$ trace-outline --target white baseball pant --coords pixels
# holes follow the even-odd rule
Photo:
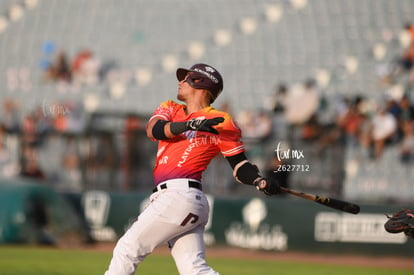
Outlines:
[[[113,252],[113,256],[108,269],[104,275],[130,275],[134,274],[139,265],[144,259],[148,255],[159,245],[168,243],[171,249],[171,253],[175,261],[178,270],[181,275],[196,275],[194,274],[219,275],[212,268],[208,266],[205,260],[205,247],[203,239],[204,228],[208,220],[209,212],[209,207],[207,199],[203,192],[195,188],[188,187],[188,180],[183,180],[184,182],[173,180],[172,184],[168,184],[166,189],[161,190],[151,195],[149,204],[123,236],[118,241]]]

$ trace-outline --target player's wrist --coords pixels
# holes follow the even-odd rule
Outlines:
[[[187,121],[182,121],[184,122],[171,122],[170,125],[170,131],[173,135],[177,135],[184,132],[188,130]]]
[[[207,120],[203,119],[192,119],[185,122],[186,128],[188,130],[198,130],[201,126]]]

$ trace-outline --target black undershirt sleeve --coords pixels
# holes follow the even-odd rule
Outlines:
[[[152,135],[155,139],[160,140],[165,140],[169,138],[165,135],[165,126],[168,122],[169,121],[162,120],[158,120],[154,125],[152,129]]]
[[[259,171],[257,167],[249,162],[246,157],[244,153],[241,153],[234,156],[228,157],[226,158],[230,164],[233,169],[233,175],[237,181],[241,182],[241,183],[250,185],[254,185],[254,181],[258,178],[260,178]]]
[[[243,152],[236,155],[227,157],[226,157],[233,170],[237,164],[244,160],[248,160],[247,159],[246,155],[245,156],[244,152]]]

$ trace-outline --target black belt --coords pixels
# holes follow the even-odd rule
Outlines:
[[[201,190],[202,190],[202,185],[201,183],[197,181],[189,180],[188,183],[188,187],[195,188]],[[157,192],[160,189],[166,189],[168,188],[167,183],[164,183],[160,185],[155,187],[153,190],[153,193]]]

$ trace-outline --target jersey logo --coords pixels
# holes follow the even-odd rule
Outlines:
[[[190,212],[182,222],[182,223],[179,225],[184,226],[190,222],[192,224],[196,223],[198,221],[199,217],[199,216]]]

